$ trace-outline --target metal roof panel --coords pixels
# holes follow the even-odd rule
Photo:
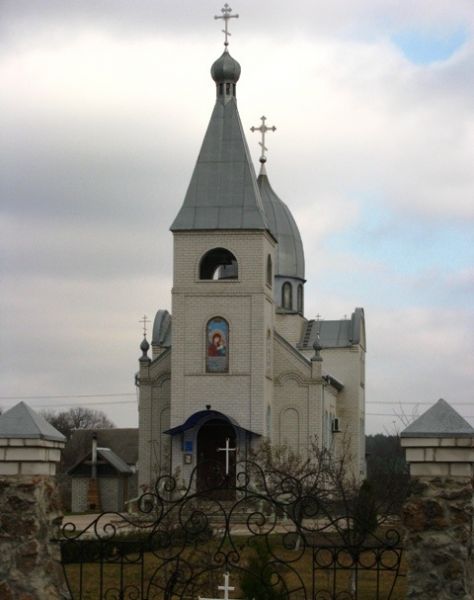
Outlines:
[[[40,439],[63,442],[66,441],[65,436],[61,433],[30,407],[26,403],[22,401],[10,409],[0,416],[0,437],[5,438]]]
[[[425,412],[400,433],[401,437],[474,437],[474,428],[443,399],[439,399],[438,402]]]
[[[201,229],[268,229],[255,173],[239,116],[235,98],[225,103],[218,99],[212,114],[189,186],[182,206],[171,227],[172,231]],[[222,208],[231,209],[231,211],[217,210]],[[231,214],[235,221],[230,222]]]

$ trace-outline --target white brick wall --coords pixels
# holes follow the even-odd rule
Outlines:
[[[269,375],[267,365],[267,331],[273,331],[273,307],[272,290],[266,284],[266,269],[268,253],[274,258],[274,241],[264,232],[229,232],[203,232],[175,233],[174,241],[173,331],[172,386],[171,421],[172,427],[181,424],[188,416],[210,404],[214,408],[234,417],[238,423],[259,433],[264,434],[266,407],[271,401],[270,395],[271,387],[265,382]],[[224,317],[229,322],[229,372],[225,374],[208,374],[205,369],[206,343],[206,323],[214,316]],[[200,281],[198,275],[200,260],[207,251],[216,247],[225,247],[237,257],[239,272],[239,279],[228,281]]]
[[[138,474],[139,494],[142,490],[141,486],[148,486],[152,484],[163,467],[169,460],[169,436],[160,432],[170,427],[170,421],[169,410],[171,398],[171,379],[170,375],[171,361],[171,354],[170,352],[148,366],[142,366],[140,373],[139,408],[139,449]]]
[[[174,232],[174,284],[172,292],[172,352],[162,356],[147,367],[142,367],[140,394],[140,453],[139,457],[140,483],[148,483],[155,478],[160,463],[168,461],[170,439],[159,432],[181,424],[192,414],[209,406],[233,418],[242,426],[263,435],[268,433],[267,419],[270,414],[273,443],[287,443],[304,454],[311,439],[316,436],[322,444],[325,413],[331,420],[337,415],[348,439],[354,474],[358,476],[365,452],[361,418],[364,414],[364,388],[361,384],[361,352],[360,348],[328,350],[323,351],[323,369],[341,380],[345,387],[340,393],[324,383],[308,362],[300,358],[275,337],[275,330],[289,342],[295,344],[300,338],[305,319],[299,315],[275,315],[272,290],[266,283],[267,255],[271,255],[274,264],[274,241],[264,232],[226,231]],[[229,372],[224,374],[206,373],[206,324],[212,317],[223,317],[229,324]],[[205,253],[215,247],[224,247],[231,251],[238,260],[239,275],[237,280],[199,281],[199,263]],[[181,440],[176,438],[173,442],[173,464],[181,467],[183,475],[195,465],[183,466]]]
[[[72,478],[71,504],[71,508],[72,512],[84,512],[88,510],[87,499],[89,480],[88,478],[77,478]]]
[[[365,388],[360,384],[364,383],[361,377],[365,369],[365,362],[361,362],[361,356],[364,351],[358,346],[347,348],[324,349],[320,352],[323,359],[323,369],[326,373],[330,373],[344,384],[343,390],[337,394],[336,412],[340,422],[341,432],[338,436],[339,441],[345,445],[344,449],[352,467],[353,475],[357,478],[365,476],[365,433],[364,429],[365,421]]]

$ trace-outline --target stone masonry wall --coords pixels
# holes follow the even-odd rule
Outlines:
[[[70,597],[65,584],[61,565],[59,547],[50,541],[57,535],[62,515],[60,511],[59,496],[55,481],[52,477],[39,475],[31,476],[5,476],[0,478],[0,598],[4,600],[48,600],[65,599]]]
[[[469,478],[460,478],[435,477],[414,480],[412,493],[405,505],[403,517],[406,529],[405,544],[408,567],[408,589],[407,600],[452,600],[457,599],[472,600],[474,575],[472,550],[473,538],[473,494],[472,483]]]

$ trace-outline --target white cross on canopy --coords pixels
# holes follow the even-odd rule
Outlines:
[[[237,448],[230,448],[230,439],[226,437],[226,443],[224,448],[217,448],[217,451],[220,452],[222,451],[226,453],[226,470],[225,474],[229,476],[230,459],[229,461],[230,456],[230,452],[236,452]]]

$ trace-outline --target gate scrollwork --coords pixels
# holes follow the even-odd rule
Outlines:
[[[396,527],[379,526],[370,528],[353,514],[348,514],[327,489],[313,489],[310,478],[299,478],[276,471],[265,471],[254,461],[241,461],[236,464],[235,481],[230,482],[223,472],[213,478],[212,485],[203,490],[196,482],[196,468],[186,484],[168,475],[159,478],[153,490],[142,495],[133,514],[101,513],[82,530],[67,521],[63,526],[60,540],[63,567],[73,599],[138,600],[223,600],[261,598],[267,600],[345,599],[395,600],[402,562],[400,535]]]

